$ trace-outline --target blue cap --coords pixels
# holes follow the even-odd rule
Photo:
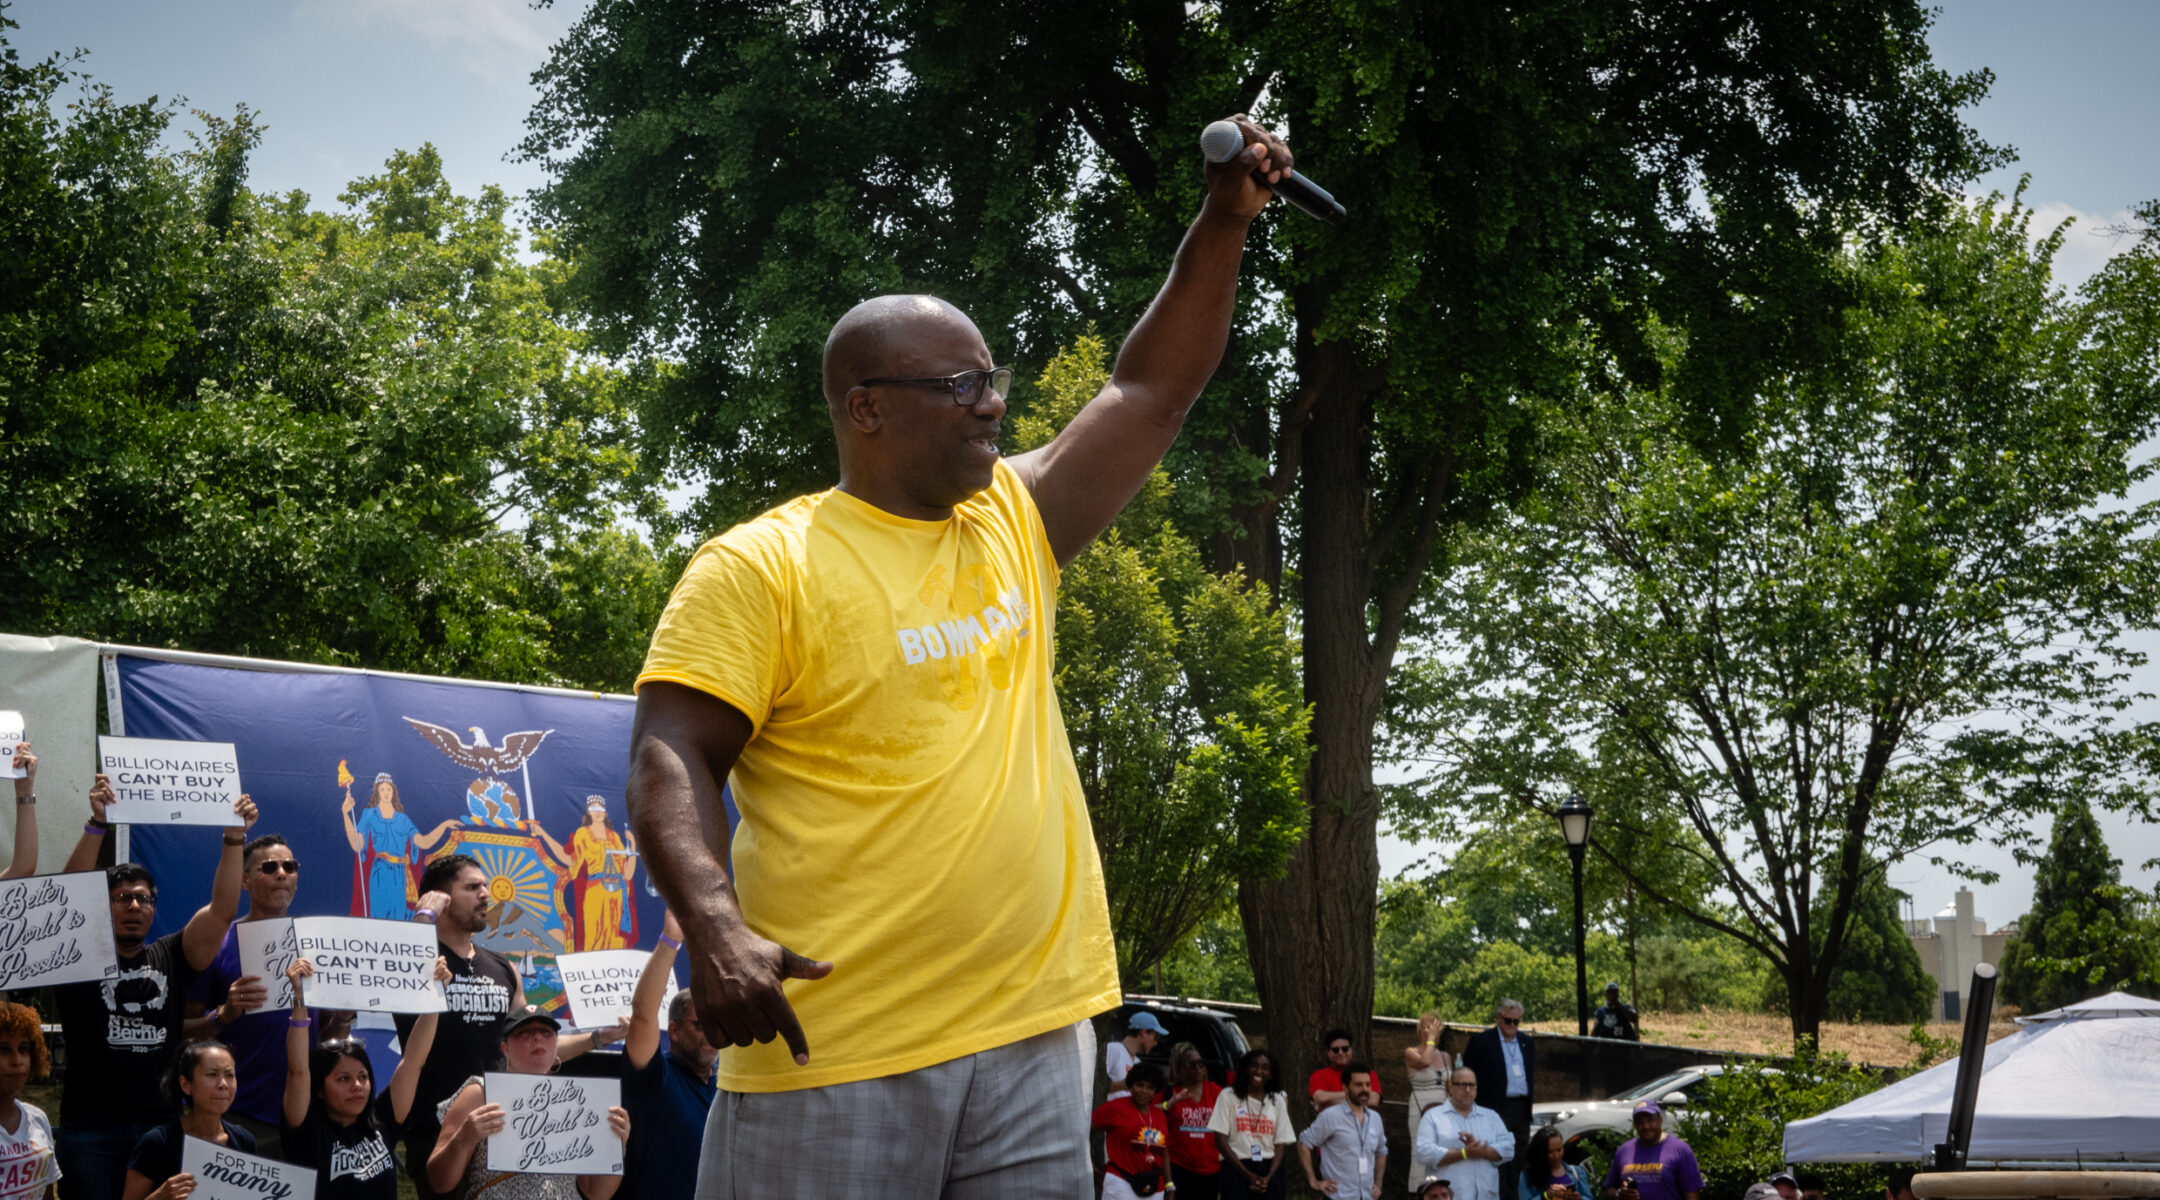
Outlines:
[[[1658,1102],[1646,1100],[1637,1104],[1633,1110],[1633,1115],[1662,1115],[1662,1110]]]
[[[1620,986],[1617,981],[1610,981],[1605,986],[1605,991],[1611,992],[1620,991]]]
[[[1160,1036],[1168,1036],[1168,1031],[1152,1013],[1142,1011],[1132,1014],[1128,1020],[1128,1032],[1138,1032],[1145,1031],[1152,1032]]]

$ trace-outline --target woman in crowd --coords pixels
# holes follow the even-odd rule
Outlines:
[[[449,1200],[468,1200],[484,1191],[490,1200],[611,1200],[621,1183],[621,1175],[546,1175],[491,1171],[488,1167],[486,1139],[505,1128],[508,1120],[502,1106],[485,1098],[483,1076],[474,1075],[442,1107],[441,1132],[427,1166],[430,1187]],[[560,1024],[554,1017],[530,1004],[512,1016],[504,1031],[502,1047],[506,1072],[544,1075],[554,1066]],[[630,1118],[621,1106],[608,1109],[608,1128],[614,1137],[627,1142]]]
[[[1423,1110],[1446,1102],[1445,1080],[1452,1071],[1454,1064],[1450,1055],[1437,1047],[1445,1027],[1436,1012],[1426,1011],[1418,1017],[1418,1040],[1403,1051],[1403,1058],[1411,1088],[1408,1106],[1408,1127],[1413,1145]],[[1422,1180],[1434,1173],[1434,1164],[1417,1160],[1413,1151],[1408,1176],[1413,1192]]]
[[[56,1180],[60,1177],[54,1153],[53,1131],[46,1113],[20,1099],[28,1081],[44,1076],[50,1069],[49,1053],[36,1011],[20,1004],[0,1001],[0,1200],[53,1200]]]
[[[166,1081],[166,1093],[180,1106],[182,1115],[149,1130],[137,1143],[129,1159],[122,1200],[184,1200],[197,1186],[193,1176],[180,1170],[184,1138],[189,1136],[253,1155],[257,1146],[251,1133],[224,1118],[237,1093],[237,1075],[232,1051],[220,1042],[206,1040],[188,1044],[180,1052]]]
[[[1580,1165],[1571,1165],[1564,1161],[1565,1141],[1556,1128],[1548,1125],[1537,1130],[1531,1135],[1518,1178],[1517,1200],[1595,1200],[1587,1169]]]
[[[1171,1047],[1170,1060],[1175,1085],[1165,1103],[1170,1138],[1169,1155],[1173,1181],[1181,1200],[1209,1200],[1217,1194],[1220,1152],[1210,1126],[1214,1107],[1223,1089],[1209,1079],[1204,1057],[1192,1043],[1181,1042]]]
[[[303,999],[304,980],[313,976],[312,962],[301,957],[287,970],[293,1004],[286,1044],[287,1069],[281,1116],[283,1158],[317,1172],[317,1200],[396,1200],[398,1163],[391,1152],[411,1109],[421,1073],[434,1039],[440,1014],[422,1013],[416,1020],[381,1102],[375,1102],[371,1059],[364,1043],[354,1038],[332,1039],[309,1051],[309,1036],[314,1024]],[[446,959],[438,957],[434,979],[445,984],[452,977]]]
[[[1289,1155],[1281,1149],[1296,1142],[1296,1131],[1292,1129],[1286,1096],[1279,1086],[1279,1066],[1265,1049],[1252,1049],[1240,1058],[1232,1087],[1219,1094],[1209,1127],[1216,1135],[1221,1164],[1217,1179],[1221,1200],[1281,1200],[1285,1190],[1282,1168]]]
[[[1102,1183],[1102,1200],[1139,1200],[1162,1193],[1167,1181],[1169,1135],[1164,1112],[1158,1103],[1164,1082],[1163,1072],[1155,1063],[1143,1061],[1131,1067],[1125,1081],[1126,1093],[1099,1106],[1091,1116],[1091,1127],[1105,1131],[1105,1173]]]

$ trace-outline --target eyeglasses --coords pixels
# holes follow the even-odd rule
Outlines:
[[[299,868],[297,861],[279,860],[267,860],[257,865],[255,869],[261,873],[273,875],[278,874],[286,874],[297,875]]]
[[[154,895],[132,894],[111,895],[110,902],[113,907],[125,908],[132,907],[154,908],[157,903]]]
[[[1475,1081],[1449,1081],[1448,1087],[1475,1089],[1477,1085]]]
[[[1347,1053],[1353,1048],[1347,1044],[1341,1045],[1332,1045],[1327,1048],[1329,1053]]]
[[[1519,1017],[1502,1017],[1497,1020],[1499,1024],[1507,1026],[1519,1026],[1523,1020]]]
[[[1002,398],[1009,395],[1014,371],[1009,367],[994,367],[989,369],[974,369],[943,377],[883,377],[861,380],[858,386],[912,386],[939,387],[949,390],[957,407],[972,407],[982,401],[985,387]]]

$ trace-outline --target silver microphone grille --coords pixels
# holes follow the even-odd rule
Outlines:
[[[1236,124],[1227,120],[1219,120],[1206,125],[1200,137],[1200,144],[1206,159],[1212,163],[1220,163],[1228,160],[1242,150],[1245,144],[1243,134]]]

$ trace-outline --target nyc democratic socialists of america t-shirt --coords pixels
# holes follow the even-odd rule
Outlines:
[[[698,550],[662,615],[638,683],[674,682],[711,694],[743,712],[755,727],[729,781],[741,818],[731,848],[737,893],[749,927],[798,953],[837,964],[829,978],[784,985],[812,1049],[809,1067],[796,1067],[783,1040],[720,1052],[719,1088],[743,1093],[817,1087],[914,1070],[1056,1029],[1117,1004],[1119,991],[1103,881],[1082,792],[1052,685],[1052,635],[1057,567],[1035,504],[1013,469],[998,462],[991,486],[941,521],[907,520],[836,489],[802,498],[727,531]]]

